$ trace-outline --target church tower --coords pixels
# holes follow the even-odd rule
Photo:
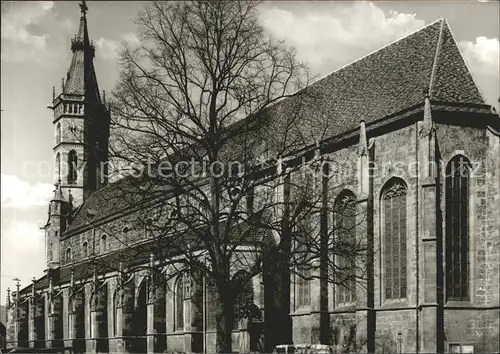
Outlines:
[[[53,101],[50,107],[54,114],[53,122],[55,134],[55,139],[53,151],[55,166],[54,182],[62,195],[67,196],[71,194],[73,198],[72,207],[79,207],[91,193],[107,183],[107,171],[110,114],[105,104],[104,92],[101,98],[94,68],[93,59],[95,55],[95,47],[89,39],[87,24],[87,7],[85,1],[80,4],[81,14],[78,32],[71,40],[72,60],[65,79],[62,79],[61,92],[57,97],[53,88]]]
[[[51,269],[59,268],[61,255],[60,250],[60,236],[65,230],[70,219],[72,208],[72,197],[71,193],[65,198],[61,189],[61,183],[56,183],[53,197],[50,202],[48,212],[48,221],[44,228],[45,229],[46,245],[46,255],[47,267]]]

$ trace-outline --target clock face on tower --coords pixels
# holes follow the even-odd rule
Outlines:
[[[108,151],[107,143],[109,132],[109,112],[101,99],[93,62],[95,48],[89,37],[86,14],[88,9],[84,0],[80,5],[81,14],[79,27],[77,33],[71,40],[72,59],[62,83],[61,91],[58,95],[53,89],[53,103],[51,107],[54,114],[55,137],[54,156],[54,182],[61,181],[61,195],[67,202],[71,188],[72,206],[76,207],[82,204],[88,195],[107,182],[97,180],[100,175],[100,166],[107,161]]]

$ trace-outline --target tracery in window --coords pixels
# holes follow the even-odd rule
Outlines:
[[[336,238],[335,244],[341,248],[340,253],[345,255],[337,255],[335,260],[336,278],[337,282],[336,291],[336,304],[348,304],[355,301],[356,286],[355,275],[355,257],[356,233],[356,199],[355,194],[348,190],[344,190],[337,197],[334,204],[334,213],[333,217],[335,238]]]
[[[468,255],[469,249],[469,215],[470,163],[464,156],[457,156],[448,163],[446,170],[446,178],[445,182],[446,188],[445,194],[446,202],[445,210],[446,220],[445,250],[446,264],[446,300],[465,301],[469,299],[469,259]]]
[[[407,222],[407,215],[406,211],[407,205],[407,188],[403,181],[399,179],[392,179],[384,188],[381,204],[382,204],[383,249],[384,269],[384,291],[386,300],[401,299],[406,298],[407,284],[406,264],[407,260],[406,254]]]
[[[185,291],[187,279],[185,274],[181,273],[178,277],[175,288],[175,303],[174,307],[175,319],[174,324],[175,330],[180,330],[184,328],[184,300],[186,295]]]

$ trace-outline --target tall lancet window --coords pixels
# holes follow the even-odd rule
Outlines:
[[[61,123],[59,122],[56,127],[56,144],[59,144],[61,141]]]
[[[296,264],[296,297],[295,301],[297,310],[302,307],[307,307],[311,305],[311,280],[312,274],[311,259],[311,255],[309,251],[308,242],[311,238],[312,228],[314,221],[312,216],[304,219],[302,216],[295,227],[295,243],[293,252]]]
[[[394,300],[406,298],[407,288],[407,271],[406,267],[407,257],[406,250],[407,240],[407,189],[405,183],[399,179],[392,179],[384,188],[381,201],[382,213],[382,223],[383,231],[382,235],[383,247],[384,291],[386,300]]]
[[[346,190],[341,192],[335,200],[334,209],[334,223],[336,242],[341,248],[341,249],[335,260],[337,276],[336,305],[352,303],[355,299],[356,282],[355,281],[355,267],[354,250],[356,243],[356,196],[350,191]]]
[[[241,316],[243,310],[248,306],[253,304],[254,289],[253,288],[252,280],[248,278],[248,274],[245,270],[240,270],[235,274],[233,278],[237,285],[236,290],[237,294],[236,296],[236,300],[233,306],[233,330],[238,329],[239,323]],[[242,281],[247,278],[245,282]]]
[[[468,255],[469,247],[469,215],[470,163],[464,156],[457,156],[449,162],[446,168],[446,189],[445,193],[446,203],[445,209],[446,215],[446,234],[445,238],[446,270],[446,300],[453,300],[464,301],[469,299]]]
[[[181,273],[178,277],[176,284],[175,291],[175,307],[174,311],[175,315],[175,322],[174,320],[175,331],[184,329],[184,302],[186,295],[186,289],[187,277],[185,273]]]
[[[60,180],[61,176],[61,163],[60,154],[59,151],[56,155],[55,166],[55,180],[58,181]]]
[[[68,174],[68,184],[75,184],[77,181],[77,166],[78,160],[76,151],[72,150],[71,150],[68,155],[68,168],[67,166]]]

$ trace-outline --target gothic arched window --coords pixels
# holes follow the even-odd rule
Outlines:
[[[59,144],[61,141],[61,123],[59,122],[56,127],[56,144]]]
[[[102,252],[106,252],[107,248],[107,238],[106,234],[105,234],[101,236],[101,250]]]
[[[311,218],[307,218],[298,223],[295,232],[295,247],[294,254],[296,265],[296,306],[297,308],[310,306],[311,302],[311,273],[310,256],[308,249],[307,240],[309,239],[311,230]]]
[[[407,288],[406,261],[407,263],[406,250],[407,226],[407,189],[405,184],[402,180],[396,179],[392,179],[384,188],[381,204],[382,208],[382,225],[383,231],[382,235],[383,249],[384,289],[386,300],[401,299],[406,298]]]
[[[335,237],[336,239],[335,244],[339,246],[340,250],[337,255],[335,260],[336,266],[336,279],[338,283],[336,290],[336,304],[345,304],[352,303],[355,299],[356,284],[355,279],[355,269],[354,248],[356,244],[356,196],[350,191],[344,190],[337,197],[334,204],[334,213],[333,217]]]
[[[184,328],[184,309],[185,289],[186,277],[184,273],[181,273],[178,278],[175,288],[175,307],[174,311],[175,315],[175,320],[174,322],[175,330],[180,330]]]
[[[248,273],[244,270],[240,270],[234,275],[233,280],[235,284],[235,290],[237,294],[236,300],[233,309],[233,319],[234,323],[233,325],[233,329],[237,329],[238,325],[243,309],[252,304],[254,299],[253,298],[254,294],[253,285],[251,279],[244,280],[245,277],[248,277]]]
[[[310,270],[307,266],[300,270],[300,275],[297,276],[297,306],[298,308],[310,305],[311,298],[310,287]]]
[[[216,321],[216,314],[217,310],[218,296],[216,286],[214,280],[210,278],[204,277],[204,281],[206,282],[205,288],[206,294],[206,321],[207,329],[214,330],[216,329],[217,322]]]
[[[75,184],[77,181],[77,167],[78,159],[76,151],[72,150],[68,153],[68,184]]]
[[[66,262],[69,263],[72,261],[72,252],[71,248],[67,248],[66,253]]]
[[[82,246],[83,250],[83,256],[84,258],[88,257],[88,243],[85,241]]]
[[[455,156],[448,164],[446,168],[446,203],[445,207],[446,217],[445,253],[446,255],[446,299],[462,301],[469,299],[468,255],[469,247],[469,194],[470,184],[469,180],[470,172],[470,163],[464,156]]]
[[[61,163],[60,154],[59,151],[56,155],[55,167],[56,181],[58,181],[60,180],[61,172]]]

